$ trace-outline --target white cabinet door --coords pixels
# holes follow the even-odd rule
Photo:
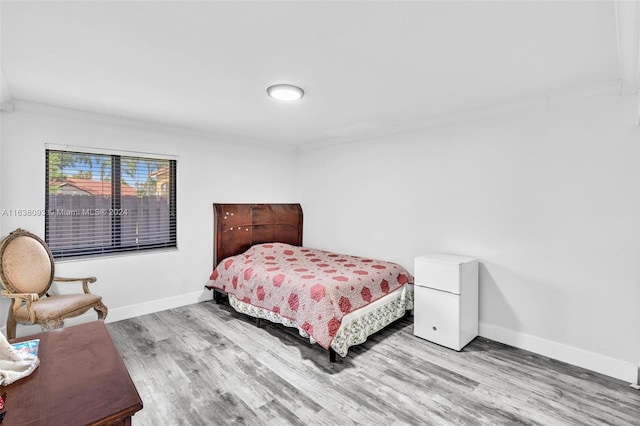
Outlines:
[[[441,345],[457,350],[462,349],[460,334],[460,295],[445,292],[428,288],[418,286],[414,286],[415,305],[414,314],[414,335]]]

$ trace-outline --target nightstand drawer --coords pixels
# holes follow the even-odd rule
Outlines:
[[[462,348],[460,332],[460,308],[461,297],[459,295],[423,287],[414,286],[415,307],[414,312],[414,335],[444,346],[457,350]]]

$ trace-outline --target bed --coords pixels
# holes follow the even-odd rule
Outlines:
[[[336,354],[345,357],[350,347],[365,342],[369,336],[405,315],[407,311],[413,309],[413,278],[407,270],[395,263],[330,252],[302,246],[302,210],[299,204],[216,204],[214,208],[214,268],[205,287],[213,291],[214,299],[219,303],[226,297],[236,311],[256,318],[296,328],[300,335],[328,350],[331,363],[336,360]]]

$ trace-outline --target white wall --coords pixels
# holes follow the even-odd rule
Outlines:
[[[1,165],[2,145],[2,124],[4,115],[1,111],[7,110],[11,110],[13,107],[9,90],[4,77],[4,73],[2,69],[1,62],[1,57],[0,59],[0,163]],[[0,212],[2,211],[2,177],[0,172]],[[0,214],[0,230],[2,225],[2,215]]]
[[[98,282],[91,287],[94,292],[102,295],[109,310],[108,322],[211,298],[210,293],[202,288],[212,269],[213,238],[212,202],[295,202],[294,171],[295,152],[288,150],[267,149],[221,136],[208,136],[101,116],[16,101],[14,113],[2,113],[2,155],[0,159],[0,178],[2,183],[0,205],[4,209],[44,209],[45,191],[45,143],[162,154],[178,156],[178,250],[118,256],[95,259],[58,262],[56,273],[61,276],[98,276]],[[3,237],[16,228],[21,227],[44,236],[44,218],[4,216],[0,224],[0,233]],[[18,326],[18,335],[40,330]],[[8,304],[6,300],[1,305],[0,319],[5,317]]]
[[[0,165],[1,167],[2,163],[3,140],[2,136],[3,132],[3,123],[5,114],[0,110]],[[1,172],[2,168],[0,167],[0,231],[2,229],[3,218],[2,211],[3,207],[2,200],[2,174]],[[3,234],[0,232],[0,235],[5,235]],[[0,321],[2,321],[1,316]]]
[[[519,111],[474,120],[299,152],[267,149],[223,137],[205,136],[123,120],[18,102],[13,113],[3,113],[0,143],[0,205],[1,209],[44,208],[44,143],[178,155],[178,226],[179,250],[58,263],[58,275],[97,275],[94,291],[103,295],[112,321],[210,298],[202,288],[212,267],[212,202],[303,202],[306,245],[397,261],[412,270],[414,257],[434,250],[476,256],[482,261],[480,313],[481,335],[633,382],[640,354],[640,224],[639,132],[636,126],[637,98],[608,96]],[[1,217],[1,236],[20,226],[42,235],[44,224],[39,218]],[[7,302],[0,304],[0,319],[6,315]],[[21,326],[19,334],[37,331]],[[291,169],[297,160],[297,173]]]
[[[640,133],[636,125],[637,97],[604,96],[514,111],[453,124],[301,151],[298,163],[298,193],[305,212],[305,245],[397,261],[413,271],[413,257],[431,252],[445,252],[476,256],[481,260],[480,305],[481,335],[626,380],[635,382],[640,350],[640,285],[639,272],[640,200],[639,153]]]

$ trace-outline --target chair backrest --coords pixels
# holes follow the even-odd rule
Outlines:
[[[0,281],[5,290],[12,293],[36,293],[42,297],[49,289],[54,277],[54,261],[50,250],[45,242],[35,235],[22,229],[17,229],[4,239],[0,245]]]

